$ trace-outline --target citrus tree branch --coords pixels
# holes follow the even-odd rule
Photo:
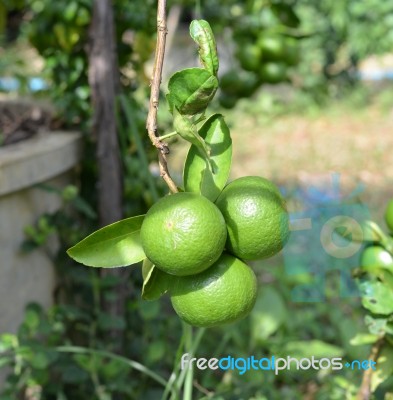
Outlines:
[[[158,150],[160,173],[172,193],[178,192],[177,186],[172,179],[168,170],[167,160],[166,158],[169,153],[168,145],[160,140],[157,136],[157,111],[159,103],[160,86],[162,77],[162,71],[164,59],[167,29],[166,14],[166,0],[158,0],[157,17],[157,39],[153,75],[151,82],[151,87],[150,102],[146,125],[149,137],[152,143]]]
[[[357,400],[370,400],[371,396],[371,381],[373,370],[374,369],[370,368],[365,370],[363,374],[362,381],[359,391],[357,395]],[[376,362],[383,346],[385,342],[384,337],[382,337],[376,342],[375,342],[371,349],[369,359],[372,361]]]

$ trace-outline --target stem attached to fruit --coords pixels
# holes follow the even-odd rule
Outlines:
[[[153,75],[151,82],[151,91],[149,109],[146,125],[149,137],[152,143],[158,150],[160,173],[172,193],[178,192],[177,186],[172,179],[169,173],[166,156],[169,154],[169,149],[167,144],[161,141],[157,134],[157,111],[159,103],[160,86],[162,77],[162,71],[164,59],[167,29],[166,16],[166,0],[158,0],[157,17],[157,39]]]

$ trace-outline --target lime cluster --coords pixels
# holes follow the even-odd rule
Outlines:
[[[375,274],[382,270],[388,271],[393,274],[393,243],[389,237],[386,237],[378,242],[369,242],[362,251],[360,259],[360,266],[362,271],[371,274]],[[393,232],[393,200],[390,200],[386,208],[385,215],[385,222],[390,232]]]
[[[256,15],[240,17],[233,29],[233,37],[235,44],[234,58],[238,61],[238,65],[233,67],[220,78],[221,93],[219,99],[221,105],[226,108],[231,108],[235,106],[238,99],[244,97],[250,97],[262,84],[274,84],[289,81],[289,70],[300,62],[300,41],[299,36],[293,34],[299,26],[300,21],[292,7],[279,2],[269,8],[263,7]]]
[[[194,326],[216,326],[236,321],[248,315],[255,303],[257,290],[257,280],[255,274],[245,261],[271,257],[282,249],[289,235],[288,218],[285,202],[276,186],[265,178],[248,176],[238,179],[226,185],[214,203],[202,195],[188,192],[182,192],[167,196],[156,203],[147,213],[141,228],[141,240],[146,256],[158,269],[165,273],[166,278],[170,283],[170,294],[173,307],[180,318]]]

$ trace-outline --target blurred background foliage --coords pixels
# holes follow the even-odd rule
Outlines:
[[[55,126],[77,129],[85,134],[85,155],[78,184],[53,194],[62,197],[63,207],[55,213],[43,215],[35,226],[27,227],[23,251],[33,251],[38,246],[46,248],[55,262],[59,278],[55,294],[56,305],[47,312],[35,303],[27,307],[24,321],[17,335],[5,334],[0,338],[0,367],[8,367],[8,377],[0,395],[0,400],[32,399],[85,400],[88,395],[91,399],[158,399],[164,388],[145,374],[129,368],[120,360],[98,355],[72,354],[55,350],[58,346],[73,345],[109,351],[116,347],[108,334],[114,327],[122,332],[121,353],[167,378],[172,369],[181,335],[181,326],[167,302],[145,302],[139,297],[142,280],[139,268],[129,268],[127,309],[125,316],[114,317],[100,309],[102,299],[116,299],[116,277],[99,277],[96,271],[74,264],[64,251],[97,227],[96,208],[96,167],[94,157],[94,142],[90,137],[91,111],[87,55],[92,2],[85,0],[4,0],[0,5],[0,87],[4,91],[52,100],[56,109]],[[210,22],[219,40],[219,52],[230,53],[224,59],[221,75],[222,90],[215,104],[216,109],[238,107],[230,112],[224,111],[234,126],[247,114],[253,120],[313,110],[325,114],[323,107],[339,99],[349,100],[355,108],[368,102],[373,91],[360,82],[359,66],[367,57],[386,53],[393,48],[393,3],[374,0],[311,0],[183,1],[171,0],[168,7],[181,10],[177,24],[180,33],[193,17],[202,17]],[[291,288],[303,282],[304,277],[287,276],[281,257],[270,263],[256,263],[261,289],[255,309],[249,318],[229,327],[213,329],[202,341],[197,355],[211,357],[230,354],[240,357],[252,354],[256,357],[294,353],[301,358],[316,354],[327,357],[342,356],[349,360],[368,357],[369,345],[352,346],[349,341],[359,332],[366,332],[359,301],[336,299],[334,282],[329,286],[325,303],[292,303]],[[152,54],[155,43],[155,0],[120,0],[113,3],[119,71],[117,121],[124,175],[124,215],[131,216],[143,213],[166,190],[157,175],[156,153],[148,141],[145,131]],[[339,372],[268,374],[248,372],[244,378],[233,371],[197,374],[197,398],[274,400],[295,399],[341,400],[355,398],[361,377],[359,371],[344,370]],[[161,132],[170,131],[168,115],[163,101],[159,120]],[[54,233],[60,238],[60,249],[55,254],[46,243]],[[16,78],[17,86],[8,89],[4,78]],[[393,104],[392,97],[383,95],[382,100],[389,110]],[[33,90],[30,84],[32,77],[39,77],[41,84]],[[393,387],[389,381],[380,390],[381,397]]]

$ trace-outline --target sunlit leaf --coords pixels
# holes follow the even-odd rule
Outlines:
[[[184,173],[184,184],[186,191],[201,193],[212,201],[215,201],[228,180],[231,165],[232,153],[232,143],[229,130],[222,115],[218,114],[214,114],[206,121],[199,131],[200,135],[210,147],[210,157],[211,169],[204,158],[200,154],[195,146],[191,146],[185,162]]]
[[[77,261],[87,266],[108,268],[124,266],[130,265],[141,261],[146,258],[140,240],[140,230],[144,215],[125,219],[104,227],[93,233],[71,248],[67,251],[68,255]]]
[[[168,85],[169,92],[167,98],[171,113],[176,106],[181,114],[192,115],[203,112],[214,96],[218,87],[218,82],[217,78],[204,68],[191,68],[182,70],[174,74],[170,79]]]
[[[210,26],[208,22],[204,20],[195,20],[191,22],[190,29],[190,35],[199,46],[199,50],[198,50],[201,63],[212,75],[217,75],[218,70],[219,66],[219,59],[218,59],[216,42],[212,31]]]
[[[386,315],[393,313],[393,292],[389,286],[383,282],[376,280],[372,280],[366,279],[359,282],[359,287],[362,298],[362,305],[367,309],[373,313],[377,314]]]
[[[374,334],[368,333],[359,333],[349,341],[352,346],[361,346],[374,343],[378,340],[379,336]]]

